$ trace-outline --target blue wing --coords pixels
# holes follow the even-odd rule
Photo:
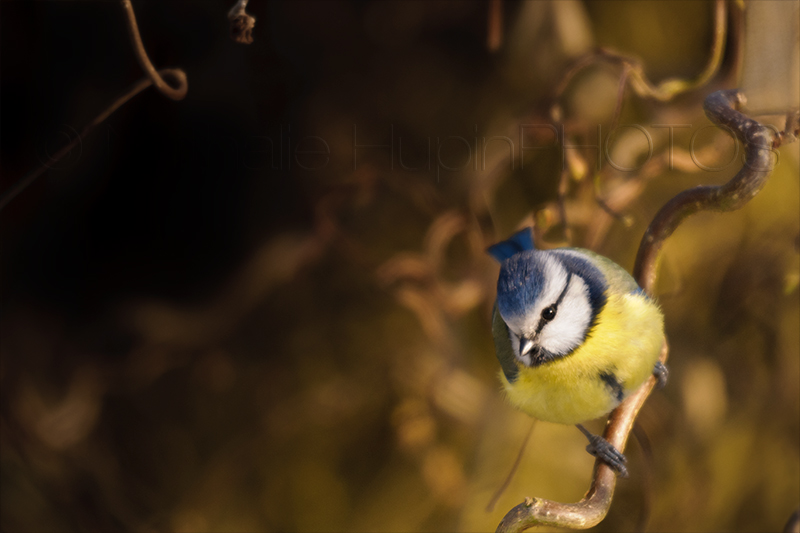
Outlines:
[[[535,248],[532,237],[532,232],[530,226],[516,233],[507,240],[500,242],[489,247],[487,251],[490,255],[500,262],[513,256],[520,252],[528,250],[534,250]]]

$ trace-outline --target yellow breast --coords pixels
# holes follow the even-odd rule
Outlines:
[[[551,362],[532,368],[518,363],[519,374],[512,384],[501,371],[501,379],[509,399],[517,408],[538,419],[563,424],[575,424],[605,415],[620,403],[617,393],[601,375],[613,376],[620,385],[624,397],[637,389],[652,373],[663,343],[663,315],[655,303],[643,295],[637,294],[610,295],[586,341],[571,354]]]

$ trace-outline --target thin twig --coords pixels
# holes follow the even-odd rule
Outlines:
[[[593,180],[595,199],[596,203],[608,214],[619,221],[623,222],[626,226],[630,224],[630,220],[627,216],[612,209],[601,196],[601,179],[609,163],[610,158],[607,157],[602,169],[594,174]],[[621,115],[627,81],[631,70],[629,65],[625,63],[618,84],[618,88],[615,107],[609,127],[609,140],[611,134],[618,126]],[[609,141],[607,139],[606,147]]]
[[[677,95],[697,89],[708,83],[718,71],[721,65],[726,39],[727,9],[725,0],[715,0],[713,39],[708,61],[702,72],[693,80],[689,80],[674,78],[665,80],[656,86],[648,78],[641,63],[634,59],[601,47],[581,57],[568,69],[554,90],[550,113],[551,120],[562,122],[565,116],[560,102],[564,92],[576,75],[588,66],[602,62],[620,65],[622,69],[619,79],[616,101],[609,131],[614,131],[618,124],[624,99],[625,88],[629,85],[639,97],[664,102],[670,101]],[[600,202],[598,192],[600,188],[599,181],[604,172],[595,173],[595,197]],[[623,219],[624,215],[613,213],[615,217]],[[568,223],[565,217],[561,220],[565,227]],[[559,198],[559,202],[563,202],[564,198]]]
[[[577,529],[585,529],[595,526],[605,517],[612,502],[616,479],[616,473],[604,463],[596,460],[591,487],[582,500],[576,503],[562,503],[540,498],[529,498],[509,511],[498,526],[497,532],[518,532],[537,525],[547,525]],[[653,377],[643,384],[634,394],[629,397],[610,415],[604,435],[606,440],[619,450],[623,450],[637,414],[657,381]],[[661,359],[666,361],[667,343],[662,348]]]
[[[100,124],[106,120],[111,114],[135,96],[154,83],[161,93],[175,100],[180,100],[185,96],[188,89],[188,84],[185,72],[180,69],[163,69],[156,71],[149,60],[142,44],[133,10],[129,0],[122,0],[122,6],[127,16],[130,35],[137,58],[148,76],[136,82],[133,86],[90,122],[71,140],[46,161],[41,161],[38,166],[18,181],[0,196],[0,211],[6,207],[12,200],[39,177],[69,153]],[[176,84],[174,88],[165,83],[164,78],[169,78]]]
[[[4,209],[14,198],[38,178],[42,174],[68,154],[98,125],[102,122],[117,109],[140,92],[152,84],[150,78],[144,78],[133,86],[123,95],[116,100],[105,110],[81,130],[73,139],[45,161],[41,161],[39,166],[18,181],[0,197],[0,210]]]
[[[732,85],[741,79],[741,75],[744,62],[744,33],[745,27],[744,0],[730,0],[733,7],[728,18],[729,28],[729,34],[726,40],[725,49],[725,59],[727,66],[727,72],[723,73],[726,84]]]
[[[638,423],[634,423],[632,432],[638,443],[642,452],[643,465],[642,474],[642,506],[639,517],[637,527],[635,531],[644,532],[649,521],[652,507],[653,485],[653,469],[654,461],[652,449],[649,438],[643,427]]]
[[[521,447],[509,473],[504,481],[494,494],[493,496],[487,505],[486,512],[493,512],[498,501],[510,484],[522,460],[526,448],[534,429],[537,419],[534,418],[524,439]]]
[[[686,80],[673,78],[662,81],[658,86],[654,86],[647,78],[641,66],[633,70],[632,75],[634,82],[634,89],[641,97],[649,97],[662,102],[668,101],[679,94],[697,89],[707,84],[716,73],[720,66],[724,50],[726,38],[727,14],[726,0],[716,0],[715,4],[714,27],[714,36],[708,63],[702,72],[693,80]]]
[[[121,0],[121,4],[128,20],[128,30],[136,57],[140,65],[157,89],[163,94],[169,98],[177,101],[184,98],[188,89],[188,82],[185,73],[181,70],[177,69],[171,73],[175,82],[175,87],[170,86],[155,69],[148,57],[143,45],[139,31],[135,15],[130,0]]]
[[[599,195],[599,191],[596,190],[595,195],[595,201],[602,210],[607,214],[627,227],[631,225],[632,221],[630,216],[615,210]]]
[[[502,46],[503,40],[503,0],[489,0],[487,28],[487,46],[490,52],[496,52]]]
[[[625,64],[620,76],[614,112],[612,118],[609,128],[610,133],[614,131],[618,125],[621,116],[622,108],[624,101],[624,96],[628,78],[631,70],[630,65]]]
[[[566,208],[566,201],[571,177],[568,169],[564,169],[561,173],[558,186],[557,196],[560,220],[564,237],[567,242],[571,242],[572,238],[572,234],[571,229],[568,223]]]
[[[737,90],[715,92],[706,98],[704,109],[710,120],[716,124],[732,129],[745,147],[745,165],[727,184],[719,186],[701,186],[680,193],[666,204],[653,219],[641,242],[634,272],[637,282],[647,293],[652,294],[657,271],[657,257],[663,243],[686,217],[700,210],[712,210],[727,211],[741,208],[760,191],[772,170],[771,150],[783,140],[773,130],[745,116],[734,108],[744,103],[744,96]],[[606,515],[611,503],[617,477],[610,467],[596,460],[592,484],[585,497],[579,503],[567,504],[536,498],[529,498],[509,511],[497,528],[497,532],[517,532],[536,525],[550,525],[582,529],[597,525]],[[656,379],[652,376],[630,397],[611,413],[603,437],[618,450],[623,450],[639,411],[655,385]],[[665,340],[660,357],[661,362],[667,361],[668,346]]]
[[[585,68],[596,63],[605,62],[623,66],[622,81],[630,81],[631,87],[639,97],[664,102],[670,101],[677,95],[700,88],[710,81],[717,72],[721,64],[726,40],[727,8],[725,0],[715,0],[713,40],[708,62],[702,72],[693,80],[689,80],[673,78],[665,80],[656,86],[649,80],[642,65],[636,60],[604,48],[600,48],[582,57],[569,68],[555,89],[553,96],[553,104],[551,108],[551,117],[556,121],[561,122],[563,113],[560,102],[562,95],[574,77]]]

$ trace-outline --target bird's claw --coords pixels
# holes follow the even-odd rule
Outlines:
[[[656,387],[659,389],[663,389],[668,381],[669,371],[662,361],[657,361],[655,365],[653,370],[653,374],[657,380]]]
[[[592,435],[589,439],[590,443],[586,448],[587,452],[596,457],[605,463],[615,471],[623,478],[628,478],[628,473],[625,465],[627,461],[626,457],[610,443],[600,436]]]

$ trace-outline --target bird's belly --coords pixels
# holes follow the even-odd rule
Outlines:
[[[567,376],[561,375],[554,377],[548,372],[540,372],[527,370],[520,373],[519,379],[512,384],[506,383],[506,392],[511,403],[524,412],[540,420],[564,424],[575,424],[600,417],[611,411],[618,405],[619,401],[607,388],[599,378],[577,377],[571,379]],[[548,366],[556,370],[557,362]]]

